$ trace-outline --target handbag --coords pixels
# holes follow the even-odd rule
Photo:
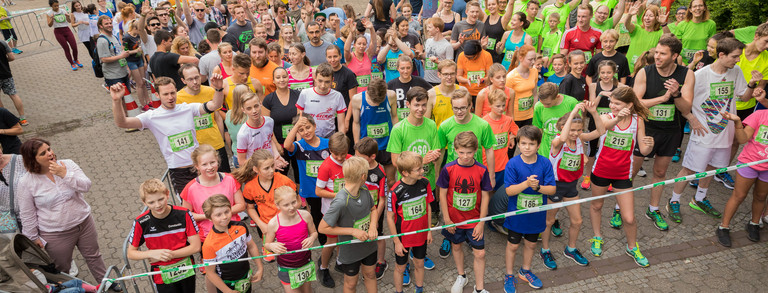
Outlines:
[[[0,212],[0,233],[13,233],[18,232],[19,228],[19,224],[15,213],[14,196],[14,177],[16,165],[15,163],[18,155],[12,155],[10,164],[11,164],[9,183],[9,198],[10,200],[9,211],[4,212]]]

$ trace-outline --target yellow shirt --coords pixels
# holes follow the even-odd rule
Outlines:
[[[752,60],[748,60],[743,52],[740,57],[740,61],[737,63],[742,71],[745,79],[748,83],[752,76],[752,71],[756,70],[762,73],[764,77],[764,79],[768,78],[768,51],[762,51],[758,56],[758,57]],[[754,108],[756,104],[756,100],[752,97],[749,101],[743,102],[737,99],[736,104],[737,110],[741,110],[750,109]]]
[[[220,132],[214,116],[215,112],[208,114],[194,117],[195,122],[196,136],[199,144],[208,144],[217,149],[223,148],[225,144]],[[177,103],[204,103],[209,101],[213,98],[215,91],[212,87],[201,85],[200,93],[193,96],[186,92],[186,87],[177,93]]]
[[[436,123],[438,128],[443,121],[449,118],[454,115],[452,108],[451,99],[450,97],[443,95],[439,88],[439,85],[434,87],[436,99],[435,104],[432,110],[432,117]],[[455,86],[455,90],[459,88],[458,84],[453,86]]]
[[[228,91],[226,96],[225,97],[225,103],[227,107],[229,110],[233,109],[233,92],[236,85],[232,80],[232,77],[228,77],[224,80],[227,82],[228,86]],[[255,92],[255,90],[250,77],[248,77],[245,85],[247,85],[251,91],[251,92]]]

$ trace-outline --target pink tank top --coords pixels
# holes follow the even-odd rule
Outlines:
[[[301,242],[308,237],[308,231],[307,224],[299,212],[300,222],[296,224],[288,226],[284,226],[280,225],[279,213],[277,216],[278,228],[275,234],[275,241],[278,242],[283,243],[288,251],[298,250],[302,248]],[[311,255],[311,251],[306,251],[302,252],[277,256],[277,262],[280,267],[291,268],[297,268],[306,264],[310,261]]]
[[[312,69],[310,66],[308,77],[304,79],[297,79],[293,77],[291,71],[291,67],[286,70],[288,74],[290,88],[298,91],[302,91],[304,89],[309,88],[313,86],[313,74]]]
[[[228,74],[225,70],[225,69],[222,62],[221,64],[220,62],[219,66],[221,71],[222,79],[226,79],[226,78],[231,76],[231,74]]]
[[[351,55],[351,58],[349,58],[347,65],[350,70],[357,76],[358,86],[358,92],[366,91],[371,78],[371,61],[366,51],[364,54],[362,59],[357,59],[353,52]]]

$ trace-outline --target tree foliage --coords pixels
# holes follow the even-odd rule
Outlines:
[[[768,3],[764,0],[705,0],[709,9],[711,18],[716,23],[718,31],[723,30],[727,30],[749,26],[755,26],[765,22],[768,15]],[[670,16],[673,21],[674,17],[674,11],[680,6],[684,5],[689,7],[690,1],[682,1],[678,0],[673,3]]]

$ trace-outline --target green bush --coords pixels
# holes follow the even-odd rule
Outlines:
[[[706,0],[710,12],[711,18],[716,23],[718,31],[722,30],[739,28],[747,26],[751,26],[758,25],[766,21],[766,17],[768,17],[768,6],[764,0]],[[674,19],[674,12],[678,7],[683,5],[688,6],[691,1],[678,1],[673,2],[670,17]]]

